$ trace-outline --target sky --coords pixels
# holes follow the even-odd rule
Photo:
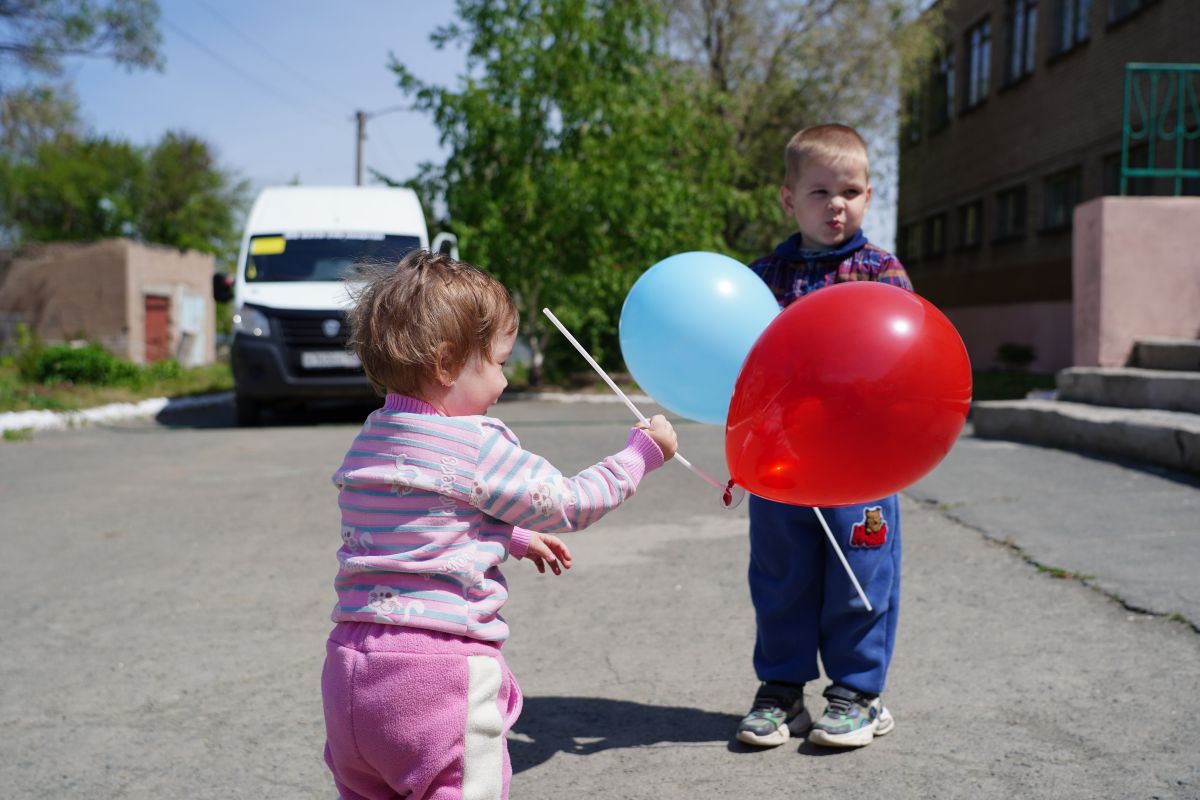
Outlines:
[[[249,0],[160,0],[164,71],[130,71],[99,60],[76,61],[70,68],[85,120],[97,133],[123,137],[137,144],[155,143],[167,130],[185,130],[214,145],[221,165],[250,180],[253,189],[298,180],[307,185],[347,185],[355,180],[356,111],[385,112],[367,120],[363,182],[369,182],[369,167],[400,180],[414,176],[420,162],[442,160],[435,127],[427,116],[410,110],[389,66],[391,52],[421,80],[452,86],[465,67],[465,54],[453,45],[439,52],[429,41],[431,31],[455,18],[451,0]]]
[[[163,71],[129,71],[100,60],[75,60],[67,69],[80,99],[82,120],[95,132],[143,144],[155,143],[166,131],[182,130],[199,136],[215,148],[220,166],[250,181],[252,191],[297,180],[306,185],[350,185],[355,181],[356,110],[369,113],[364,151],[364,183],[370,183],[370,167],[399,181],[415,176],[420,163],[445,159],[431,118],[410,109],[388,65],[391,53],[423,82],[455,87],[465,68],[465,54],[455,44],[438,51],[428,38],[436,28],[455,20],[453,0],[160,0]],[[875,164],[876,192],[864,226],[871,240],[890,249],[894,236],[894,192],[879,181],[894,170]]]

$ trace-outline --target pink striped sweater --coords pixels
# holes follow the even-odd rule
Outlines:
[[[331,619],[415,626],[487,641],[503,641],[509,630],[499,613],[508,593],[498,565],[509,556],[522,557],[529,544],[530,530],[555,533],[586,528],[633,494],[644,474],[662,465],[663,453],[645,432],[634,428],[624,449],[573,477],[565,477],[545,459],[521,448],[515,435],[499,420],[484,416],[444,417],[422,400],[389,393],[383,407],[370,415],[332,479],[339,489],[343,543],[337,554],[340,567],[335,583],[338,599]]]

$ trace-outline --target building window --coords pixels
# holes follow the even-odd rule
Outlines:
[[[924,230],[923,252],[926,257],[937,258],[945,254],[946,215],[942,213],[931,217],[925,221]]]
[[[983,239],[983,200],[978,200],[959,207],[957,214],[957,245],[959,249],[968,249],[980,246]]]
[[[919,89],[914,89],[907,93],[904,121],[904,129],[901,141],[906,144],[914,144],[920,141],[921,137],[923,94]]]
[[[1082,170],[1077,166],[1046,177],[1043,183],[1043,199],[1042,230],[1050,231],[1068,228],[1072,225],[1074,208],[1081,201],[1082,187]]]
[[[1054,23],[1055,28],[1053,41],[1055,54],[1064,53],[1089,39],[1089,19],[1091,7],[1091,0],[1056,0]]]
[[[945,127],[953,116],[955,76],[954,55],[952,48],[948,48],[934,59],[930,87],[930,120],[931,132],[935,132]]]
[[[909,223],[901,226],[898,232],[897,241],[897,256],[903,264],[910,266],[920,259],[920,229],[918,223]]]
[[[1007,82],[1012,83],[1032,73],[1034,65],[1034,55],[1036,39],[1037,17],[1037,9],[1036,0],[1009,0]]]
[[[993,241],[1001,241],[1018,238],[1024,235],[1026,228],[1027,193],[1025,186],[1019,186],[997,193],[996,200],[995,235]]]
[[[986,97],[989,85],[991,53],[991,41],[990,18],[987,18],[966,32],[967,72],[966,79],[967,83],[964,109],[969,110],[981,104]]]
[[[1108,0],[1108,20],[1110,24],[1121,21],[1137,13],[1144,8],[1150,5],[1157,0]]]

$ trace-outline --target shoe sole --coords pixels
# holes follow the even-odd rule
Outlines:
[[[828,747],[846,748],[866,746],[872,742],[874,738],[886,735],[892,731],[895,725],[893,717],[884,709],[875,724],[846,734],[830,734],[821,728],[813,728],[808,737],[808,742]]]
[[[781,745],[788,741],[793,734],[799,736],[805,734],[812,726],[811,714],[806,709],[785,725],[765,736],[760,736],[750,731],[738,731],[736,737],[738,741],[750,745],[762,747],[773,747]]]

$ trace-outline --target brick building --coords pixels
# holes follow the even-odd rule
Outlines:
[[[1034,348],[1033,370],[1049,372],[1072,364],[1072,227],[1074,206],[1095,197],[1119,194],[1126,64],[1133,62],[1188,64],[1200,62],[1200,0],[941,0],[937,6],[944,16],[943,50],[931,65],[923,90],[909,97],[910,116],[901,133],[897,250],[920,292],[945,312],[960,330],[977,367],[995,366],[1002,344]],[[1183,139],[1185,164],[1200,167],[1200,75],[1196,75],[1181,105],[1191,138]],[[1129,183],[1127,194],[1174,194],[1173,182],[1142,177]],[[1146,165],[1148,149],[1144,145],[1131,151],[1130,165]],[[1200,195],[1200,179],[1184,180],[1182,194]]]

